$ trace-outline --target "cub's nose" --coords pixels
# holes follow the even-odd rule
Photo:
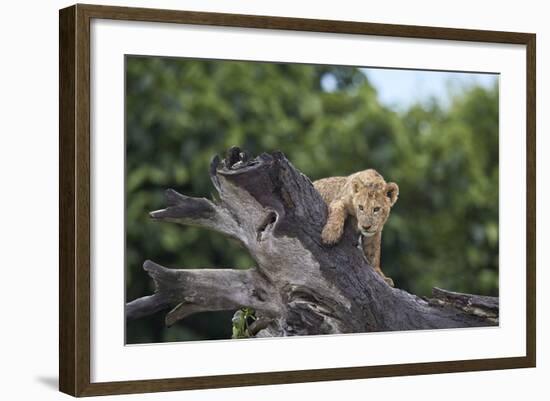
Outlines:
[[[362,226],[362,229],[366,231],[369,231],[367,230],[371,229],[372,225],[367,225],[369,226]]]

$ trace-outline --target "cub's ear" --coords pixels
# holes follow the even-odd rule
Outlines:
[[[398,198],[399,192],[399,188],[397,184],[392,182],[386,184],[386,189],[385,187],[386,194],[390,199],[392,207],[395,204]]]
[[[358,193],[363,185],[363,184],[360,179],[356,177],[356,178],[353,179],[351,184],[353,193]]]

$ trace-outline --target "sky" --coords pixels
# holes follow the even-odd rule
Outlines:
[[[415,103],[428,101],[433,96],[441,105],[449,105],[452,94],[459,92],[463,88],[478,85],[485,87],[491,87],[498,79],[498,74],[427,71],[371,68],[362,68],[363,72],[367,75],[370,82],[377,90],[380,101],[385,105],[396,110],[405,110]]]

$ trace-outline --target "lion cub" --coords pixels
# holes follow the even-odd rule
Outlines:
[[[317,180],[313,184],[328,206],[329,212],[328,218],[322,233],[322,242],[331,246],[339,241],[343,233],[344,224],[347,217],[351,216],[355,221],[361,245],[368,263],[380,274],[389,285],[393,286],[393,280],[385,276],[380,267],[380,258],[381,236],[384,225],[389,216],[391,208],[397,200],[399,191],[398,185],[392,182],[387,183],[379,173],[372,169],[368,169],[345,177],[333,177]]]

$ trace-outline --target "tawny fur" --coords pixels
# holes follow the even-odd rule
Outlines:
[[[354,226],[360,234],[361,245],[368,263],[380,274],[389,285],[393,286],[393,280],[385,276],[381,269],[380,262],[380,256],[381,236],[384,225],[389,216],[391,208],[397,200],[399,191],[397,184],[391,182],[387,183],[379,173],[372,169],[368,169],[345,177],[331,177],[315,181],[313,184],[328,206],[329,212],[327,221],[322,232],[322,242],[329,245],[336,244],[342,237],[345,220],[349,217],[354,219]]]

